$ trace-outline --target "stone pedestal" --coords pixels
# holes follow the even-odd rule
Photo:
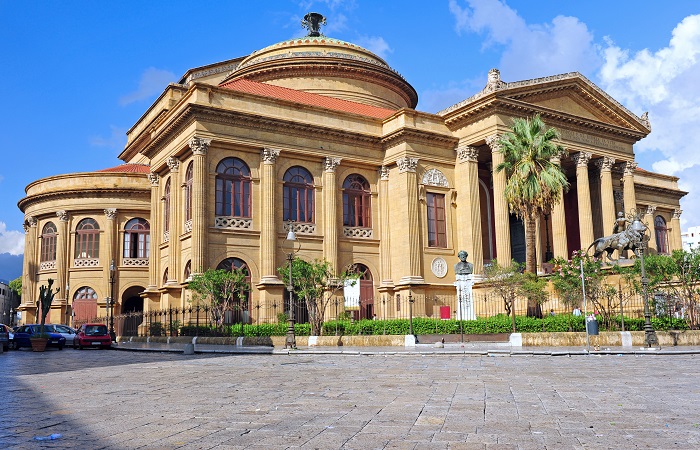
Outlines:
[[[458,320],[476,320],[476,317],[472,294],[472,288],[474,283],[473,274],[467,275],[456,275],[456,281],[454,284],[457,290],[457,301],[456,305],[457,309],[456,318]]]

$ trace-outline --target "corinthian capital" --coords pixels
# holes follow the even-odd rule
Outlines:
[[[499,152],[500,150],[500,138],[501,136],[497,134],[494,134],[487,137],[486,140],[487,145],[491,148],[492,152]]]
[[[208,139],[200,138],[195,136],[189,141],[189,146],[192,151],[194,155],[206,155],[208,149],[212,139]]]
[[[26,216],[23,226],[25,233],[29,231],[31,227],[36,227],[37,225],[37,221],[36,217],[32,216]]]
[[[468,146],[464,146],[457,148],[457,155],[460,162],[465,161],[473,162],[477,162],[478,154],[478,150],[476,147]]]
[[[168,166],[171,171],[178,171],[180,162],[177,158],[173,157],[169,157],[166,161],[166,162]]]
[[[116,217],[117,213],[117,209],[115,208],[108,208],[103,211],[108,220],[114,220]]]
[[[325,157],[324,161],[325,171],[328,172],[335,172],[336,168],[340,163],[342,159],[343,158],[329,157]]]
[[[580,152],[576,154],[571,156],[572,159],[575,163],[577,167],[587,167],[592,155],[590,152]]]
[[[652,215],[654,215],[657,208],[657,207],[652,205],[648,205],[646,209],[646,215],[654,216]]]
[[[152,187],[154,187],[158,186],[159,180],[159,175],[153,172],[151,172],[147,175],[149,182],[150,182]]]
[[[418,163],[418,158],[404,157],[397,160],[397,165],[399,169],[399,173],[410,172],[416,172],[416,168]]]
[[[675,208],[673,212],[673,214],[672,218],[675,219],[680,219],[681,213],[682,215],[682,210],[678,208]]]
[[[69,216],[67,212],[68,211],[62,210],[58,211],[57,210],[56,214],[59,220],[65,222],[66,222],[69,220]]]
[[[380,179],[383,180],[388,180],[389,178],[389,167],[387,166],[381,166],[379,171]]]
[[[624,172],[623,176],[629,176],[633,175],[638,166],[636,162],[632,161],[628,161],[624,163]]]
[[[601,172],[604,171],[611,171],[612,167],[613,166],[615,162],[614,158],[606,156],[602,158],[597,160],[596,163],[599,168]]]
[[[279,156],[281,150],[266,148],[264,148],[261,152],[261,157],[265,165],[266,164],[275,164],[276,161]]]

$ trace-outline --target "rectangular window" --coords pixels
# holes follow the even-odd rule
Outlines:
[[[428,239],[428,246],[432,247],[447,248],[447,243],[446,221],[445,202],[445,195],[443,194],[427,193],[426,198],[427,205]]]

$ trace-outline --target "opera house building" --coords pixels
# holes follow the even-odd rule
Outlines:
[[[187,306],[191,296],[187,288],[192,275],[213,268],[243,267],[249,276],[250,323],[278,320],[266,311],[283,302],[287,293],[278,268],[286,264],[288,224],[292,221],[300,246],[297,256],[307,261],[326,260],[338,272],[351,265],[358,271],[364,316],[381,315],[389,299],[407,302],[409,292],[415,296],[453,295],[458,250],[467,250],[477,278],[489,261],[525,260],[524,223],[511,213],[504,198],[505,173],[493,170],[503,160],[497,144],[499,134],[509,131],[513,118],[540,115],[547,125],[559,130],[566,153],[559,161],[571,185],[558,206],[537,222],[538,269],[544,274],[547,260],[588,246],[595,238],[610,234],[618,211],[642,209],[651,230],[650,251],[664,253],[681,248],[679,199],[686,193],[678,189],[677,178],[642,170],[635,161],[634,144],[652,132],[648,117],[630,111],[578,72],[512,82],[503,81],[498,70],[491,70],[481,91],[437,113],[418,112],[416,89],[383,59],[360,46],[322,35],[312,26],[308,36],[276,43],[245,56],[192,69],[169,85],[128,131],[128,140],[113,168],[47,177],[30,183],[18,205],[25,215],[26,244],[23,273],[22,322],[35,322],[39,287],[52,278],[60,288],[47,322],[69,323],[105,315],[107,299],[113,297],[115,314]],[[394,310],[409,306],[391,303]]]

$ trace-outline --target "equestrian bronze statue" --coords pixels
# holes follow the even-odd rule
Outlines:
[[[617,250],[618,252],[618,261],[620,256],[624,250],[630,250],[637,254],[637,249],[641,248],[643,243],[650,238],[646,233],[647,227],[638,217],[631,221],[624,230],[607,236],[596,239],[588,248],[586,253],[592,248],[594,248],[594,258],[599,258],[603,253],[607,253],[607,259],[612,262],[618,262],[612,258],[612,253]],[[614,229],[621,229],[620,225],[625,222],[621,222],[618,214],[618,220]]]

